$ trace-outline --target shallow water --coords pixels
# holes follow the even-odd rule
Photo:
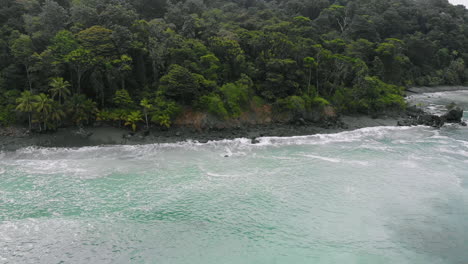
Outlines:
[[[400,263],[468,263],[468,128],[448,126],[440,130],[424,127],[377,127],[336,134],[286,138],[262,138],[260,144],[253,145],[246,139],[199,144],[195,142],[139,146],[108,146],[71,149],[30,147],[13,152],[0,153],[0,263]]]

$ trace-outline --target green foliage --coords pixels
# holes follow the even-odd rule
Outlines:
[[[67,101],[66,106],[67,111],[70,118],[73,123],[78,126],[82,126],[84,124],[89,124],[90,121],[95,119],[95,117],[98,112],[97,108],[96,103],[89,99],[88,99],[83,95],[79,94],[75,94]]]
[[[192,73],[187,69],[179,65],[175,64],[171,66],[171,67],[167,75],[161,78],[160,82],[161,88],[165,95],[170,98],[176,100],[180,101],[186,104],[191,104],[192,101],[199,97],[201,91],[199,79],[196,75]]]
[[[172,124],[172,120],[178,116],[181,111],[181,107],[177,105],[174,101],[169,101],[159,94],[154,100],[153,106],[154,106],[153,110],[151,113],[151,121],[157,124],[162,127],[169,128]]]
[[[219,95],[214,93],[212,94],[206,95],[201,97],[199,102],[198,104],[199,108],[208,112],[222,119],[227,119],[229,115],[224,105],[224,103]]]
[[[229,83],[222,86],[220,90],[224,97],[226,101],[227,108],[229,111],[231,117],[239,117],[240,115],[247,106],[251,95],[252,81],[248,76],[244,75],[243,74],[242,78],[234,83]]]
[[[94,121],[97,101],[101,110],[97,118],[121,125],[131,113],[141,110],[147,127],[153,122],[162,127],[169,127],[180,111],[200,107],[223,118],[236,118],[251,108],[274,103],[275,109],[296,114],[326,106],[328,101],[341,112],[358,112],[369,113],[403,107],[402,86],[423,85],[462,85],[468,82],[468,45],[466,12],[445,2],[394,0],[388,1],[346,0],[214,1],[165,1],[161,0],[109,1],[82,0],[66,1],[8,1],[0,6],[0,124],[12,124],[17,113],[12,113],[12,107],[23,116],[39,121],[39,130],[71,123],[82,125]],[[40,111],[29,108],[41,94],[51,94],[51,109],[44,108]],[[7,94],[11,91],[18,91],[14,97]],[[18,95],[28,89],[30,94]]]
[[[84,48],[91,51],[94,55],[106,57],[107,56],[111,56],[115,54],[116,48],[112,39],[112,30],[96,25],[81,31],[77,34],[77,38],[81,44]]]
[[[0,126],[8,126],[14,124],[16,121],[15,110],[15,106],[13,105],[8,105],[6,106],[0,106]]]
[[[30,91],[26,91],[20,94],[22,95],[16,100],[17,104],[16,110],[21,112],[23,113],[27,113],[28,115],[29,130],[31,130],[32,126],[32,113],[34,110],[35,97],[34,96]]]
[[[114,96],[113,101],[116,106],[120,108],[131,108],[134,106],[134,102],[130,96],[127,90],[122,89],[116,91]]]
[[[73,33],[67,30],[62,30],[57,33],[51,40],[52,44],[50,47],[50,49],[56,58],[56,63],[60,63],[64,61],[66,55],[79,48],[78,43],[73,34]]]
[[[330,105],[330,102],[324,98],[322,97],[317,96],[312,99],[311,104],[313,107],[317,107],[322,108],[326,106]]]
[[[285,112],[292,113],[290,114],[296,115],[300,115],[306,112],[306,104],[305,99],[299,96],[290,96],[283,99],[278,99],[275,105],[276,107],[276,111],[280,112],[280,113]]]
[[[20,60],[25,62],[29,61],[34,52],[34,49],[32,40],[28,35],[22,34],[18,37],[18,38],[13,41],[11,45],[11,50],[14,57]]]
[[[154,109],[153,106],[148,99],[144,98],[145,99],[141,100],[140,105],[143,109],[143,112],[145,117],[145,121],[147,129],[149,128],[149,123],[148,114]]]
[[[360,86],[356,86],[347,92],[341,92],[340,97],[336,96],[335,101],[341,103],[341,108],[351,111],[355,111],[368,114],[383,111],[386,109],[403,109],[405,106],[405,102],[403,96],[403,87],[392,85],[385,83],[376,77],[371,77],[367,76]]]
[[[50,88],[49,90],[52,96],[52,99],[55,99],[57,96],[60,104],[62,103],[62,99],[66,99],[70,94],[70,90],[67,88],[71,86],[69,82],[64,80],[64,78],[60,77],[53,77],[49,83]]]
[[[131,126],[132,130],[135,132],[137,128],[137,123],[141,121],[143,121],[141,111],[134,111],[125,117],[125,126]]]

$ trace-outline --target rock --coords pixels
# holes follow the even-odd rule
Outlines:
[[[460,123],[461,125],[466,127],[467,125],[467,123],[466,122],[462,122]]]
[[[406,119],[398,121],[397,125],[400,126],[413,126],[422,125],[429,126],[437,128],[439,128],[443,126],[445,122],[445,119],[439,116],[426,113],[422,113],[418,115],[413,117],[414,116],[408,115],[410,116]]]
[[[454,106],[450,108],[446,114],[442,115],[442,117],[446,122],[451,123],[458,123],[462,122],[463,112],[464,110],[461,108],[457,106]]]
[[[302,126],[306,125],[306,120],[305,122],[304,118],[300,118],[297,120],[297,124],[299,125],[303,125]]]
[[[261,142],[256,138],[255,137],[251,139],[251,144],[258,144]]]
[[[74,132],[73,133],[78,136],[82,138],[88,138],[92,136],[93,134],[94,133],[84,130],[86,129],[81,128],[80,129]]]
[[[181,134],[180,132],[176,132],[175,135],[176,136],[178,137],[182,135]]]

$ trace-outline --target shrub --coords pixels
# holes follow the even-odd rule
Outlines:
[[[322,108],[326,106],[330,105],[330,102],[324,98],[318,96],[313,98],[311,103],[313,107],[317,107]]]
[[[9,105],[2,107],[1,105],[0,108],[0,126],[8,126],[16,122],[15,107],[14,105]]]
[[[276,105],[276,110],[280,112],[288,112],[294,115],[296,115],[303,114],[306,110],[306,105],[304,99],[298,96],[290,96],[283,99],[281,99],[277,100]]]
[[[200,99],[198,104],[199,108],[208,112],[218,117],[223,119],[227,119],[229,116],[228,112],[225,107],[223,102],[218,94],[211,93],[213,94],[202,96]]]
[[[175,103],[174,101],[166,100],[162,95],[158,94],[156,98],[154,99],[153,104],[153,111],[150,113],[151,117],[151,121],[154,122],[162,127],[169,128],[172,124],[172,120],[176,118],[180,114],[181,110],[180,106]]]
[[[134,107],[134,102],[130,96],[127,90],[123,89],[119,90],[117,90],[113,99],[113,100],[116,105],[117,106],[121,108],[130,108]]]

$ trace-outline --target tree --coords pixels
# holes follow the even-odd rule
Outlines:
[[[117,90],[113,99],[113,101],[118,107],[123,108],[132,108],[134,104],[134,102],[130,96],[127,90],[121,89],[122,90]]]
[[[11,45],[11,49],[14,56],[17,60],[21,62],[25,69],[29,87],[30,92],[32,92],[31,65],[32,67],[32,57],[34,53],[33,43],[31,39],[28,35],[21,34],[18,38],[13,41]]]
[[[70,94],[70,90],[67,88],[70,87],[70,82],[66,81],[61,77],[53,77],[49,83],[50,88],[49,90],[52,96],[52,99],[55,99],[55,97],[58,97],[59,104],[62,105],[62,99],[66,99]]]
[[[55,129],[58,127],[60,122],[66,117],[66,115],[62,108],[62,105],[58,104],[57,102],[53,102],[52,105],[51,110],[49,114],[49,118],[52,122],[52,124]]]
[[[67,101],[66,108],[67,109],[72,121],[78,126],[81,127],[85,123],[89,123],[89,120],[96,115],[97,111],[96,103],[91,100],[86,98],[86,96],[81,94],[75,94]]]
[[[306,67],[307,67],[309,72],[308,76],[307,89],[307,94],[310,95],[310,89],[312,77],[312,68],[316,66],[316,63],[314,58],[312,57],[307,57],[305,58],[304,59],[304,63]]]
[[[112,36],[112,30],[105,28],[101,26],[93,26],[81,31],[77,34],[77,38],[80,43],[84,49],[91,51],[94,56],[107,57],[113,56],[116,52],[116,48],[113,41]]]
[[[140,103],[140,107],[141,105],[143,109],[143,113],[145,117],[145,120],[147,129],[149,129],[149,126],[148,113],[152,111],[153,107],[153,106],[149,101],[149,100],[145,98]]]
[[[46,0],[43,5],[41,9],[42,9],[39,15],[41,26],[45,35],[48,37],[53,36],[57,32],[62,29],[67,25],[68,21],[68,16],[67,11],[56,2],[51,0]]]
[[[21,111],[19,112],[27,113],[28,115],[29,130],[33,129],[32,128],[32,113],[34,110],[35,106],[34,105],[35,101],[35,97],[30,91],[26,91],[21,94],[21,97],[17,99],[17,105],[16,110]]]
[[[121,55],[119,59],[112,60],[112,64],[116,69],[121,80],[121,89],[125,91],[125,78],[128,73],[131,72],[132,68],[131,63],[132,63],[132,59],[130,56],[126,55]]]
[[[160,81],[161,88],[165,95],[172,99],[180,101],[188,105],[199,96],[201,91],[200,84],[196,76],[187,69],[177,64],[173,64],[170,69],[167,75],[163,76]]]
[[[56,59],[56,63],[64,63],[66,55],[70,54],[73,51],[79,48],[79,45],[73,33],[67,30],[60,30],[51,40],[52,44],[49,48],[52,52]]]
[[[43,122],[44,126],[44,130],[47,130],[47,125],[50,113],[52,109],[53,104],[53,100],[48,97],[49,96],[41,92],[41,94],[34,96],[35,101],[33,105],[34,105],[34,109],[39,115],[39,122]],[[42,131],[42,127],[43,126],[39,125],[41,131]]]
[[[81,94],[81,81],[84,73],[88,71],[94,66],[96,62],[96,58],[92,55],[90,51],[81,47],[71,52],[65,56],[65,61],[70,64],[75,71],[77,76],[77,85],[76,92]]]

